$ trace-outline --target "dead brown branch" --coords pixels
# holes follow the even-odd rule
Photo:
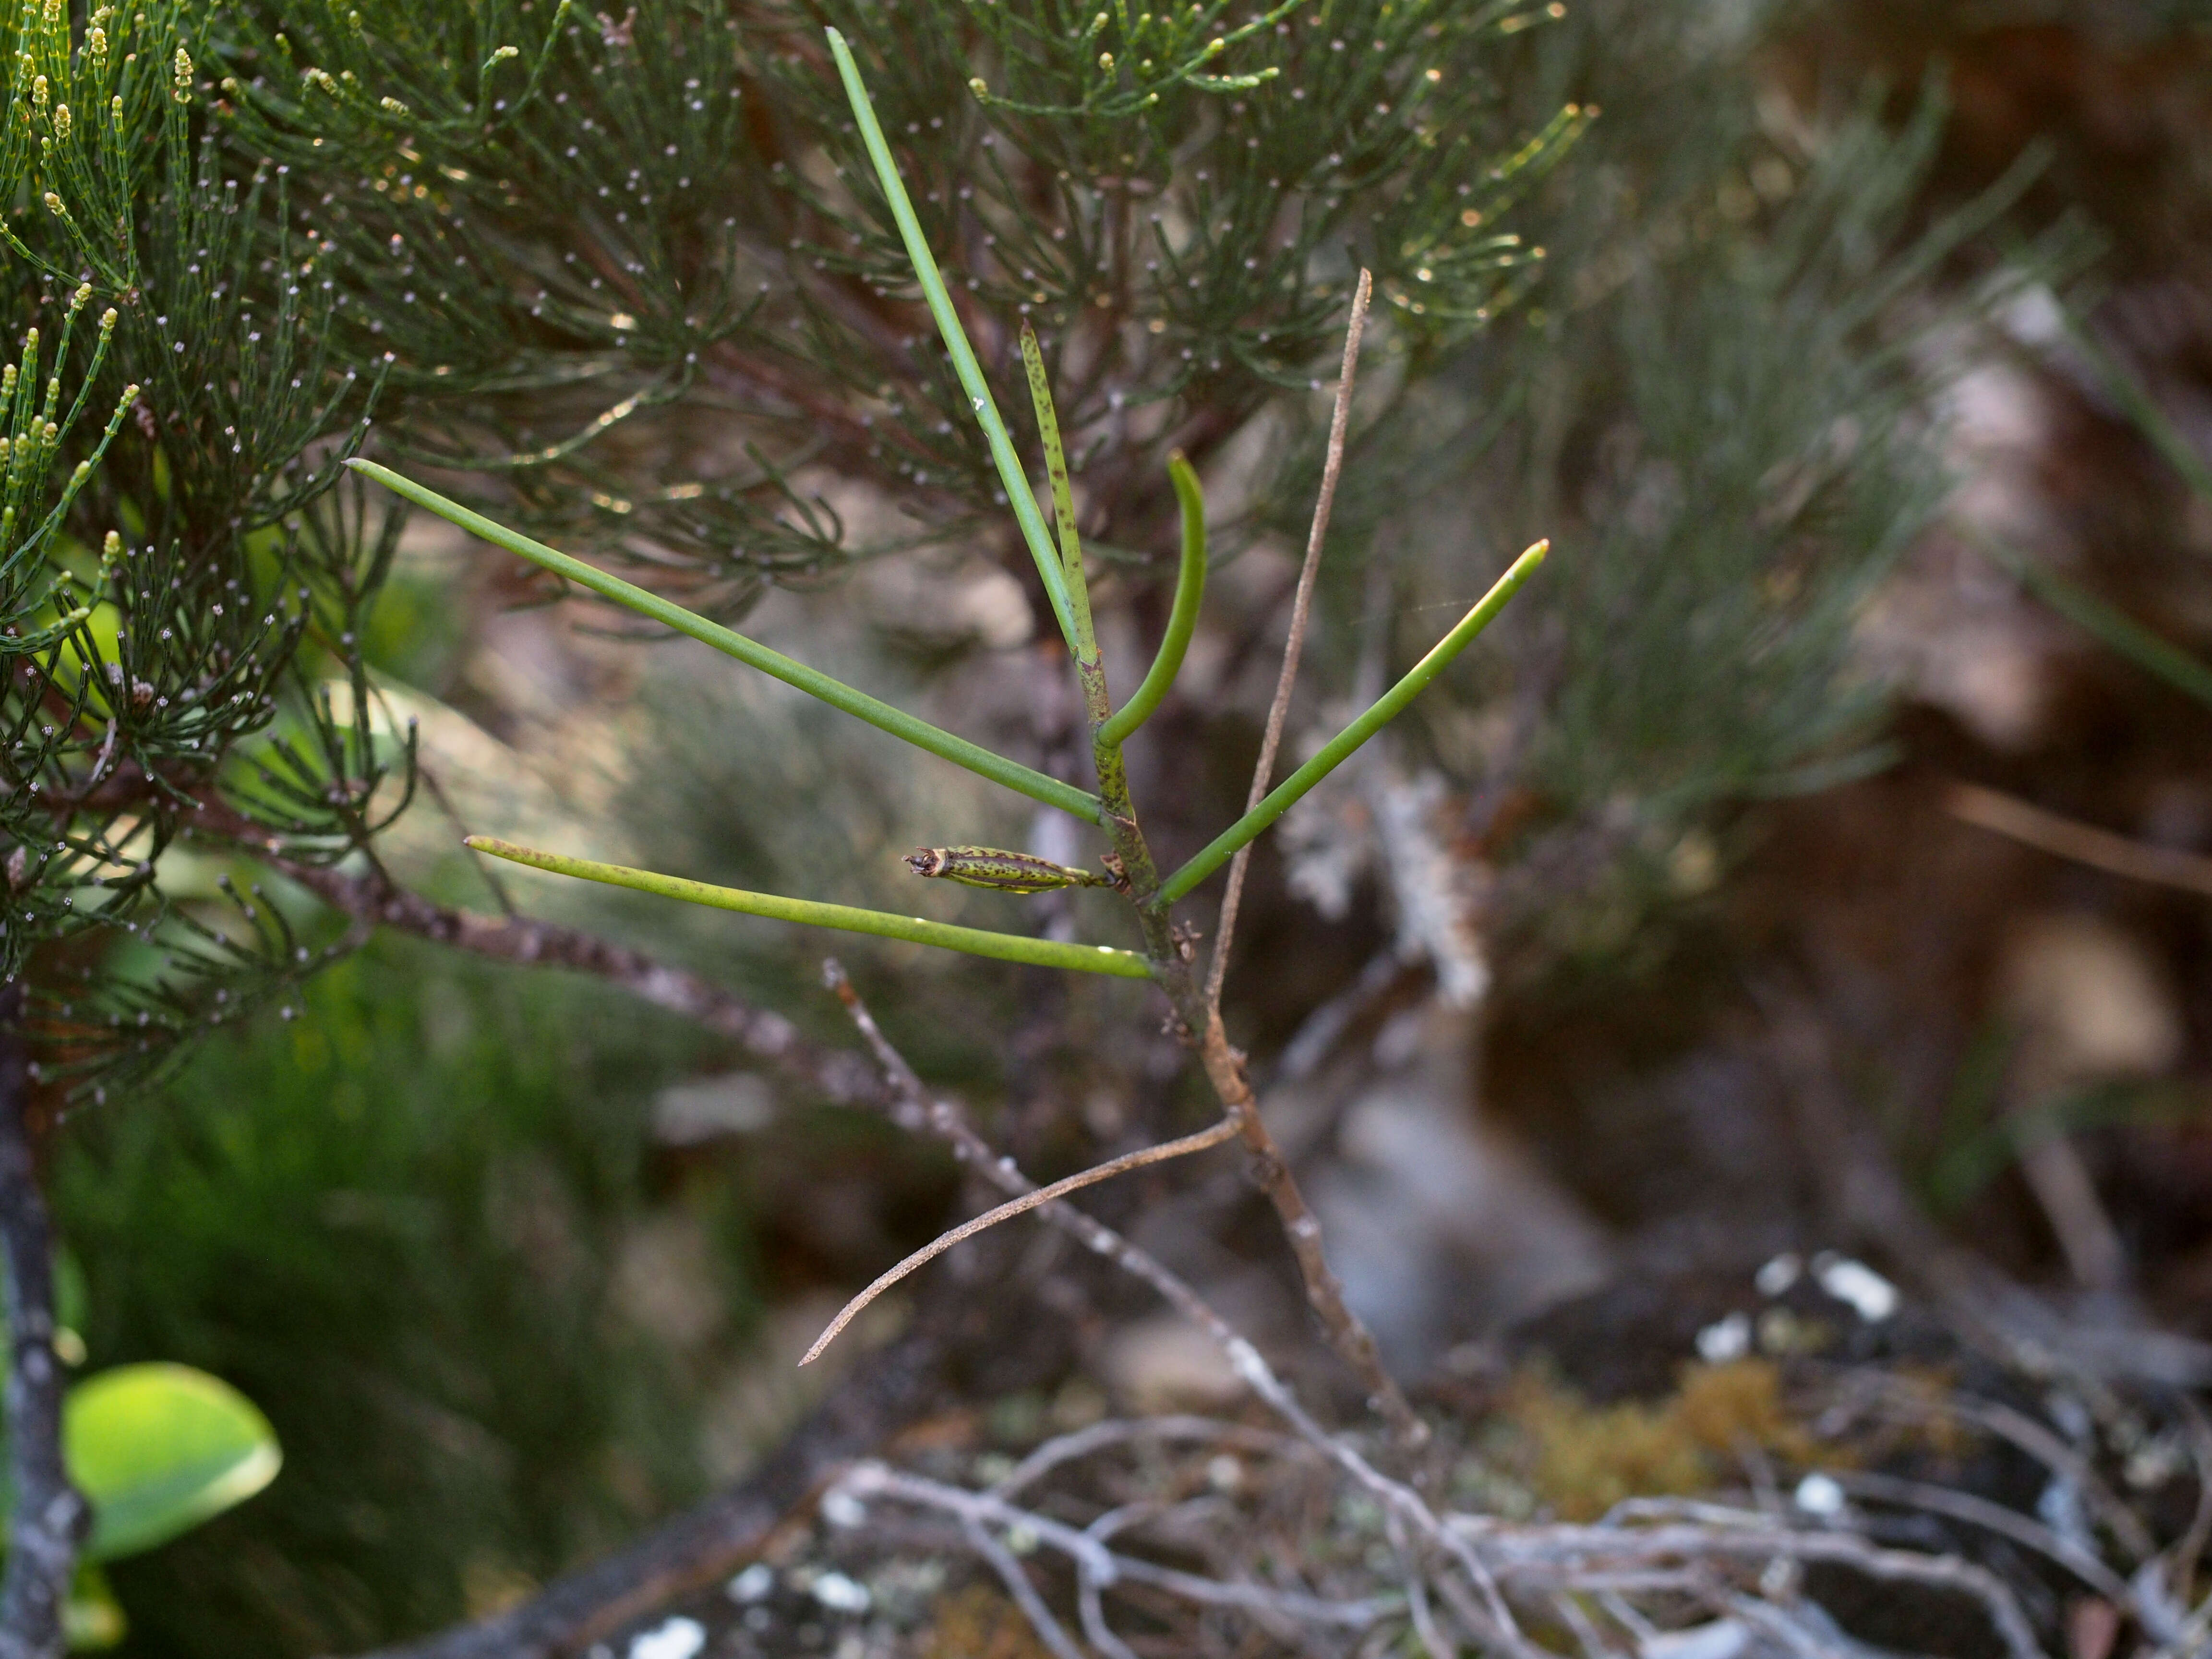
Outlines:
[[[881,1103],[882,1088],[866,1063],[848,1052],[820,1049],[781,1016],[754,1006],[702,977],[586,931],[513,915],[493,916],[436,903],[392,883],[377,866],[357,875],[289,856],[282,842],[234,811],[211,800],[202,805],[189,823],[193,832],[234,844],[348,916],[487,958],[585,973],[617,985],[641,1000],[689,1018],[711,1032],[728,1038],[810,1093],[839,1103]]]
[[[1249,812],[1266,795],[1285,726],[1310,620],[1311,596],[1340,475],[1360,345],[1371,292],[1371,274],[1363,267],[1354,290],[1321,483],[1310,524],[1308,544],[1294,595],[1288,640],[1245,810]],[[1209,1007],[1218,1007],[1241,902],[1241,894],[1251,853],[1249,844],[1233,856],[1215,931],[1216,935],[1206,980],[1205,1000]]]
[[[1370,1405],[1385,1417],[1400,1444],[1410,1449],[1425,1442],[1428,1431],[1385,1367],[1371,1334],[1350,1307],[1323,1249],[1320,1224],[1261,1114],[1245,1074],[1243,1058],[1228,1042],[1217,1007],[1207,1006],[1198,1051],[1207,1076],[1253,1158],[1252,1178],[1269,1199],[1298,1266],[1308,1303],[1334,1349],[1351,1364],[1369,1391]]]
[[[2038,849],[2120,877],[2212,896],[2212,858],[2149,845],[2045,810],[2017,798],[1972,784],[1954,782],[1945,790],[1943,807],[1954,817]]]
[[[889,1288],[944,1252],[991,1227],[1089,1186],[1134,1170],[1203,1152],[1237,1135],[1237,1126],[1226,1119],[1200,1133],[1127,1153],[1015,1198],[940,1235],[882,1274],[848,1303],[798,1363],[803,1366],[812,1362],[867,1306]]]

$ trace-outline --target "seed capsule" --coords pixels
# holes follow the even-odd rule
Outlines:
[[[1024,895],[1050,890],[1113,884],[1106,876],[1062,866],[1033,854],[975,846],[919,848],[904,860],[918,876],[952,880],[969,886]]]

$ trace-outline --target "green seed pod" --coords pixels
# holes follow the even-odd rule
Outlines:
[[[952,880],[969,886],[1024,895],[1050,890],[1113,884],[1106,876],[1056,864],[1033,854],[982,847],[965,846],[918,849],[905,860],[916,875]]]

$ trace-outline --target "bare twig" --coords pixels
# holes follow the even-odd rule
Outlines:
[[[0,1243],[4,1243],[7,1308],[13,1359],[5,1389],[9,1465],[15,1512],[9,1532],[4,1581],[0,1581],[0,1659],[60,1659],[66,1648],[63,1620],[79,1547],[91,1521],[89,1506],[70,1482],[64,1462],[62,1437],[63,1367],[55,1352],[52,1233],[47,1207],[39,1185],[27,1122],[29,1079],[20,1025],[23,992],[19,983],[0,992]]]
[[[2166,1574],[2172,1594],[2185,1603],[2194,1595],[2196,1567],[2212,1538],[2212,1428],[2196,1402],[2184,1395],[2179,1401],[2185,1419],[2193,1467],[2198,1487],[2197,1504],[2188,1528],[2166,1555]]]
[[[1512,1525],[1457,1513],[1445,1517],[1451,1530],[1484,1540],[1501,1580],[1517,1588],[1546,1594],[1585,1588],[1597,1571],[1725,1560],[1762,1564],[1778,1558],[1838,1564],[1881,1581],[1921,1583],[1967,1595],[1982,1605],[2012,1659],[2047,1659],[2012,1590],[1995,1574],[1964,1559],[1881,1547],[1856,1534],[1837,1529],[1802,1530],[1777,1526],[1753,1510],[1736,1514],[1737,1525],[1713,1522],[1640,1528],[1615,1525]]]
[[[1803,1659],[1850,1659],[1850,1650],[1808,1628],[1804,1619],[1757,1598],[1739,1594],[1713,1595],[1709,1604],[1731,1616],[1737,1626],[1762,1631],[1787,1650]]]
[[[1251,1452],[1278,1453],[1293,1443],[1280,1436],[1243,1425],[1197,1417],[1170,1415],[1124,1419],[1108,1419],[1048,1441],[1036,1448],[990,1489],[995,1495],[1007,1498],[1059,1466],[1134,1440],[1193,1440],[1232,1445]]]
[[[1465,1575],[1467,1586],[1444,1575],[1437,1586],[1480,1640],[1522,1659],[1538,1659],[1538,1652],[1522,1635],[1491,1572],[1470,1541],[1451,1531],[1414,1489],[1381,1473],[1346,1442],[1323,1431],[1254,1346],[1178,1276],[1118,1233],[1061,1200],[1040,1206],[1040,1218],[1067,1231],[1091,1249],[1150,1285],[1178,1312],[1199,1326],[1220,1346],[1242,1382],[1289,1427],[1387,1510],[1402,1515],[1417,1534],[1437,1549]],[[1002,1190],[1021,1194],[1035,1188],[1011,1161],[999,1158],[950,1100],[931,1097],[905,1059],[887,1039],[835,960],[824,963],[824,980],[836,993],[885,1072],[893,1098],[893,1120],[909,1128],[927,1128],[950,1142],[957,1154]],[[1468,1599],[1467,1584],[1480,1595],[1480,1602]]]
[[[972,1548],[991,1565],[1037,1635],[1059,1659],[1085,1659],[1080,1650],[1050,1612],[1012,1553],[993,1537],[978,1519],[962,1516],[962,1528]]]
[[[1108,1659],[1138,1659],[1134,1652],[1116,1635],[1106,1621],[1100,1586],[1091,1573],[1079,1570],[1078,1584],[1079,1614],[1087,1639]]]
[[[1309,1304],[1332,1346],[1359,1376],[1373,1407],[1384,1416],[1401,1449],[1416,1449],[1427,1439],[1427,1429],[1384,1365],[1372,1334],[1349,1304],[1323,1249],[1319,1224],[1273,1133],[1262,1120],[1245,1076],[1243,1058],[1230,1046],[1219,1018],[1219,1005],[1251,851],[1249,842],[1232,859],[1203,989],[1188,986],[1188,976],[1170,964],[1163,979],[1179,1014],[1196,1042],[1205,1069],[1225,1110],[1238,1125],[1253,1161],[1253,1178],[1272,1203],[1297,1261]],[[1324,465],[1293,606],[1285,655],[1248,797],[1248,813],[1267,794],[1310,622],[1311,597],[1340,476],[1359,349],[1371,289],[1371,275],[1363,269],[1353,297]]]
[[[1572,1595],[1559,1591],[1550,1600],[1553,1609],[1574,1638],[1585,1659],[1615,1659],[1615,1651],[1606,1644],[1598,1628]]]
[[[290,857],[280,838],[210,799],[200,806],[191,823],[196,832],[233,843],[347,915],[487,958],[585,973],[616,984],[647,1002],[686,1017],[714,1033],[731,1039],[802,1087],[840,1103],[880,1103],[883,1089],[869,1066],[855,1054],[817,1048],[783,1017],[754,1006],[701,976],[580,929],[514,915],[493,916],[439,904],[398,886],[375,869],[356,875]]]
[[[801,1367],[812,1362],[874,1299],[908,1275],[945,1251],[994,1225],[1085,1188],[1136,1169],[1188,1156],[1215,1146],[1238,1135],[1237,1125],[1225,1119],[1203,1132],[1130,1152],[1017,1197],[945,1232],[891,1267],[848,1302],[799,1361]]]
[[[1455,1659],[1456,1648],[1445,1638],[1437,1625],[1426,1591],[1425,1577],[1408,1545],[1402,1517],[1394,1514],[1386,1517],[1386,1532],[1392,1548],[1401,1562],[1400,1581],[1407,1598],[1410,1620],[1417,1637],[1431,1659]]]
[[[1298,1267],[1309,1304],[1336,1352],[1352,1366],[1369,1392],[1370,1404],[1382,1414],[1401,1447],[1415,1449],[1426,1441],[1428,1431],[1385,1367],[1371,1334],[1348,1304],[1322,1245],[1320,1224],[1260,1111],[1245,1074],[1243,1057],[1229,1044],[1217,1007],[1203,1007],[1205,1023],[1198,1045],[1201,1064],[1253,1158],[1252,1179],[1272,1203]]]
[[[2122,877],[2212,896],[2212,859],[2144,843],[2047,811],[2012,796],[1971,784],[1955,781],[1944,791],[1944,810],[1960,820],[2062,858]]]
[[[2051,1431],[2011,1407],[1954,1392],[1934,1401],[1885,1376],[1872,1379],[1880,1394],[1880,1410],[1893,1418],[1918,1423],[1948,1419],[1971,1424],[2007,1441],[2045,1465],[2055,1475],[2078,1492],[2136,1564],[2149,1560],[2156,1549],[2141,1519],[2119,1499],[2087,1462]],[[2212,1490],[2208,1490],[2200,1512],[2212,1529]]]
[[[1289,636],[1247,804],[1248,813],[1265,797],[1284,729],[1310,619],[1311,595],[1341,471],[1358,353],[1371,292],[1371,274],[1363,267],[1354,290],[1321,483],[1310,528],[1309,541],[1294,597]],[[1215,931],[1216,934],[1206,984],[1205,1001],[1209,1007],[1218,1007],[1241,902],[1241,894],[1251,853],[1249,844],[1233,856]]]
[[[889,1498],[937,1509],[977,1527],[1020,1528],[1075,1562],[1105,1588],[1124,1580],[1147,1585],[1200,1604],[1276,1613],[1301,1622],[1360,1629],[1389,1612],[1389,1604],[1376,1598],[1348,1601],[1255,1584],[1211,1579],[1115,1552],[1088,1532],[991,1495],[898,1471],[878,1462],[858,1463],[842,1480],[839,1489],[860,1498]]]
[[[1844,1492],[1856,1497],[1945,1516],[2001,1534],[2057,1564],[2140,1622],[2145,1622],[2143,1608],[2127,1582],[2090,1552],[2066,1540],[2033,1519],[1970,1493],[1875,1473],[1844,1470],[1832,1475]]]
[[[1241,1379],[1303,1437],[1337,1455],[1341,1454],[1254,1348],[1182,1279],[1121,1235],[1062,1200],[1041,1206],[1041,1218],[1073,1235],[1080,1243],[1150,1285],[1177,1311],[1203,1329],[1224,1349]],[[991,1183],[1011,1194],[1024,1194],[1036,1188],[1010,1160],[1001,1158],[951,1100],[931,1097],[902,1054],[889,1042],[837,961],[824,963],[823,978],[840,1000],[883,1069],[890,1092],[892,1121],[909,1131],[933,1133]]]

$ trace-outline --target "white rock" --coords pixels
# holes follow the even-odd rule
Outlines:
[[[1845,1494],[1838,1481],[1825,1474],[1814,1473],[1806,1476],[1799,1482],[1793,1493],[1793,1502],[1797,1509],[1808,1515],[1825,1519],[1841,1514],[1845,1504]]]
[[[773,1590],[775,1573],[766,1563],[757,1561],[750,1565],[731,1579],[726,1587],[726,1593],[732,1600],[742,1604],[760,1601]]]
[[[1699,1358],[1707,1363],[1717,1364],[1741,1358],[1749,1351],[1752,1332],[1751,1322],[1746,1313],[1736,1311],[1698,1331],[1694,1340]]]
[[[1855,1259],[1824,1255],[1814,1261],[1814,1276],[1823,1290],[1832,1297],[1852,1307],[1863,1321],[1878,1323],[1893,1316],[1900,1303],[1899,1292],[1890,1281]]]
[[[629,1650],[629,1659],[695,1659],[706,1645],[706,1631],[697,1620],[678,1616],[634,1638]]]
[[[845,1574],[831,1571],[822,1575],[812,1583],[811,1591],[815,1600],[827,1610],[847,1614],[859,1614],[867,1611],[872,1602],[871,1593],[866,1586]]]
[[[1759,1268],[1754,1276],[1754,1285],[1764,1296],[1775,1297],[1784,1293],[1796,1282],[1802,1270],[1802,1262],[1796,1253],[1784,1253],[1771,1259]]]
[[[1751,1633],[1747,1627],[1735,1620],[1723,1620],[1686,1630],[1657,1633],[1644,1639],[1638,1645],[1638,1659],[1738,1659],[1750,1650]]]

